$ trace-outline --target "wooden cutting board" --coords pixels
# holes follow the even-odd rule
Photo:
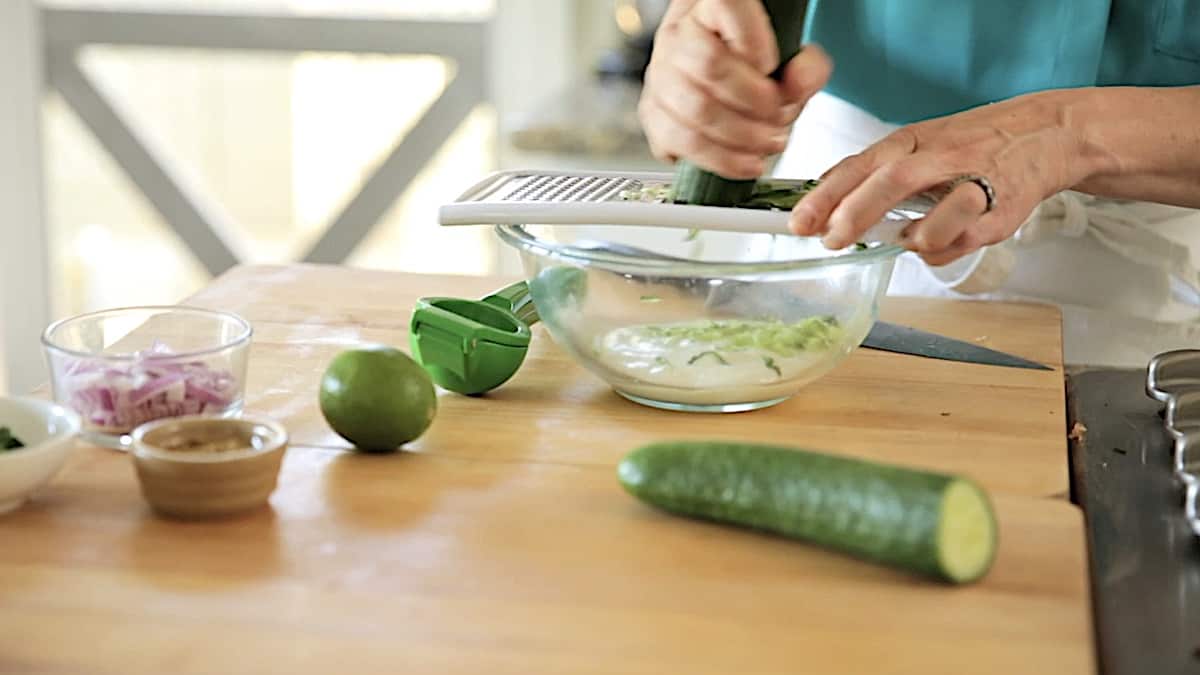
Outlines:
[[[529,358],[514,378],[482,399],[444,393],[438,422],[412,449],[456,456],[612,465],[628,450],[645,441],[683,436],[795,443],[817,449],[970,475],[990,489],[1031,496],[1061,496],[1069,492],[1060,319],[1057,309],[1041,306],[888,298],[882,314],[889,320],[972,341],[1052,365],[1053,372],[979,366],[864,350],[784,404],[751,413],[724,415],[681,414],[652,409],[626,401],[558,349],[544,330],[537,327]],[[409,275],[315,266],[244,268],[230,273],[194,299],[194,304],[238,312],[254,323],[256,333],[251,362],[249,408],[277,413],[300,443],[325,447],[349,447],[330,431],[318,411],[316,393],[322,371],[336,352],[370,340],[407,348],[407,325],[416,298],[429,295],[481,297],[507,283],[502,279]],[[481,432],[495,442],[472,443]]]
[[[0,521],[0,672],[203,675],[357,673],[524,674],[937,673],[1095,673],[1082,517],[1069,502],[1040,496],[1055,492],[1061,437],[1042,416],[1062,422],[1047,374],[996,370],[863,352],[796,401],[766,411],[726,416],[667,414],[621,400],[564,359],[543,334],[527,368],[492,398],[443,397],[436,424],[410,453],[374,456],[350,452],[325,428],[313,404],[317,376],[332,353],[365,339],[401,344],[412,299],[428,293],[483,295],[497,280],[435,278],[313,267],[241,269],[219,280],[195,301],[243,313],[255,323],[249,408],[284,419],[295,435],[269,508],[227,522],[181,523],[157,518],[142,502],[128,455],[84,445],[38,499]],[[928,466],[963,467],[992,487],[1000,525],[1000,552],[991,573],[978,584],[956,589],[785,539],[661,514],[625,495],[615,479],[615,460],[638,441],[679,435],[735,437],[797,442]],[[917,324],[959,334],[984,331],[993,345],[1057,364],[1055,347],[1036,342],[1039,332],[1056,345],[1055,315],[1038,308],[909,302],[893,304]],[[1046,407],[1037,414],[1018,402],[1022,397]]]
[[[0,672],[154,675],[382,673],[596,674],[865,673],[1093,673],[1082,519],[1073,506],[1059,500],[998,496],[1001,545],[997,565],[980,585],[954,589],[779,538],[661,515],[626,496],[609,466],[424,455],[367,456],[322,448],[291,448],[271,508],[229,523],[182,524],[155,518],[141,501],[127,456],[87,447],[39,500],[0,522]]]

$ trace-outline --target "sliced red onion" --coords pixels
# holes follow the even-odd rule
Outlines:
[[[118,367],[97,361],[77,360],[66,365],[61,384],[66,391],[70,405],[96,430],[114,433],[126,433],[142,423],[160,418],[196,414],[222,414],[237,402],[241,394],[237,378],[229,371],[211,368],[201,361],[175,362],[170,360],[175,354],[163,343],[157,340],[147,349],[135,353],[135,359],[126,366]]]

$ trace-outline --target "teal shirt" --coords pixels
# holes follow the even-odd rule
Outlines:
[[[1104,85],[1172,86],[1200,84],[1200,0],[812,0],[805,28],[805,42],[818,42],[834,59],[834,73],[826,91],[860,107],[889,123],[903,124],[934,117],[1039,90]]]

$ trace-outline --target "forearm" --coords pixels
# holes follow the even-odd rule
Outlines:
[[[1088,167],[1082,180],[1073,189],[1102,196],[1156,202],[1200,208],[1200,86],[1168,88],[1134,87],[1108,87],[1067,90],[1045,93],[1058,100],[1059,121],[1079,142],[1081,162]]]

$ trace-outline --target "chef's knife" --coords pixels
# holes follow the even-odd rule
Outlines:
[[[861,345],[866,348],[937,359],[1007,367],[1041,370],[1053,370],[1048,366],[1010,354],[994,350],[972,343],[900,325],[877,321]]]

